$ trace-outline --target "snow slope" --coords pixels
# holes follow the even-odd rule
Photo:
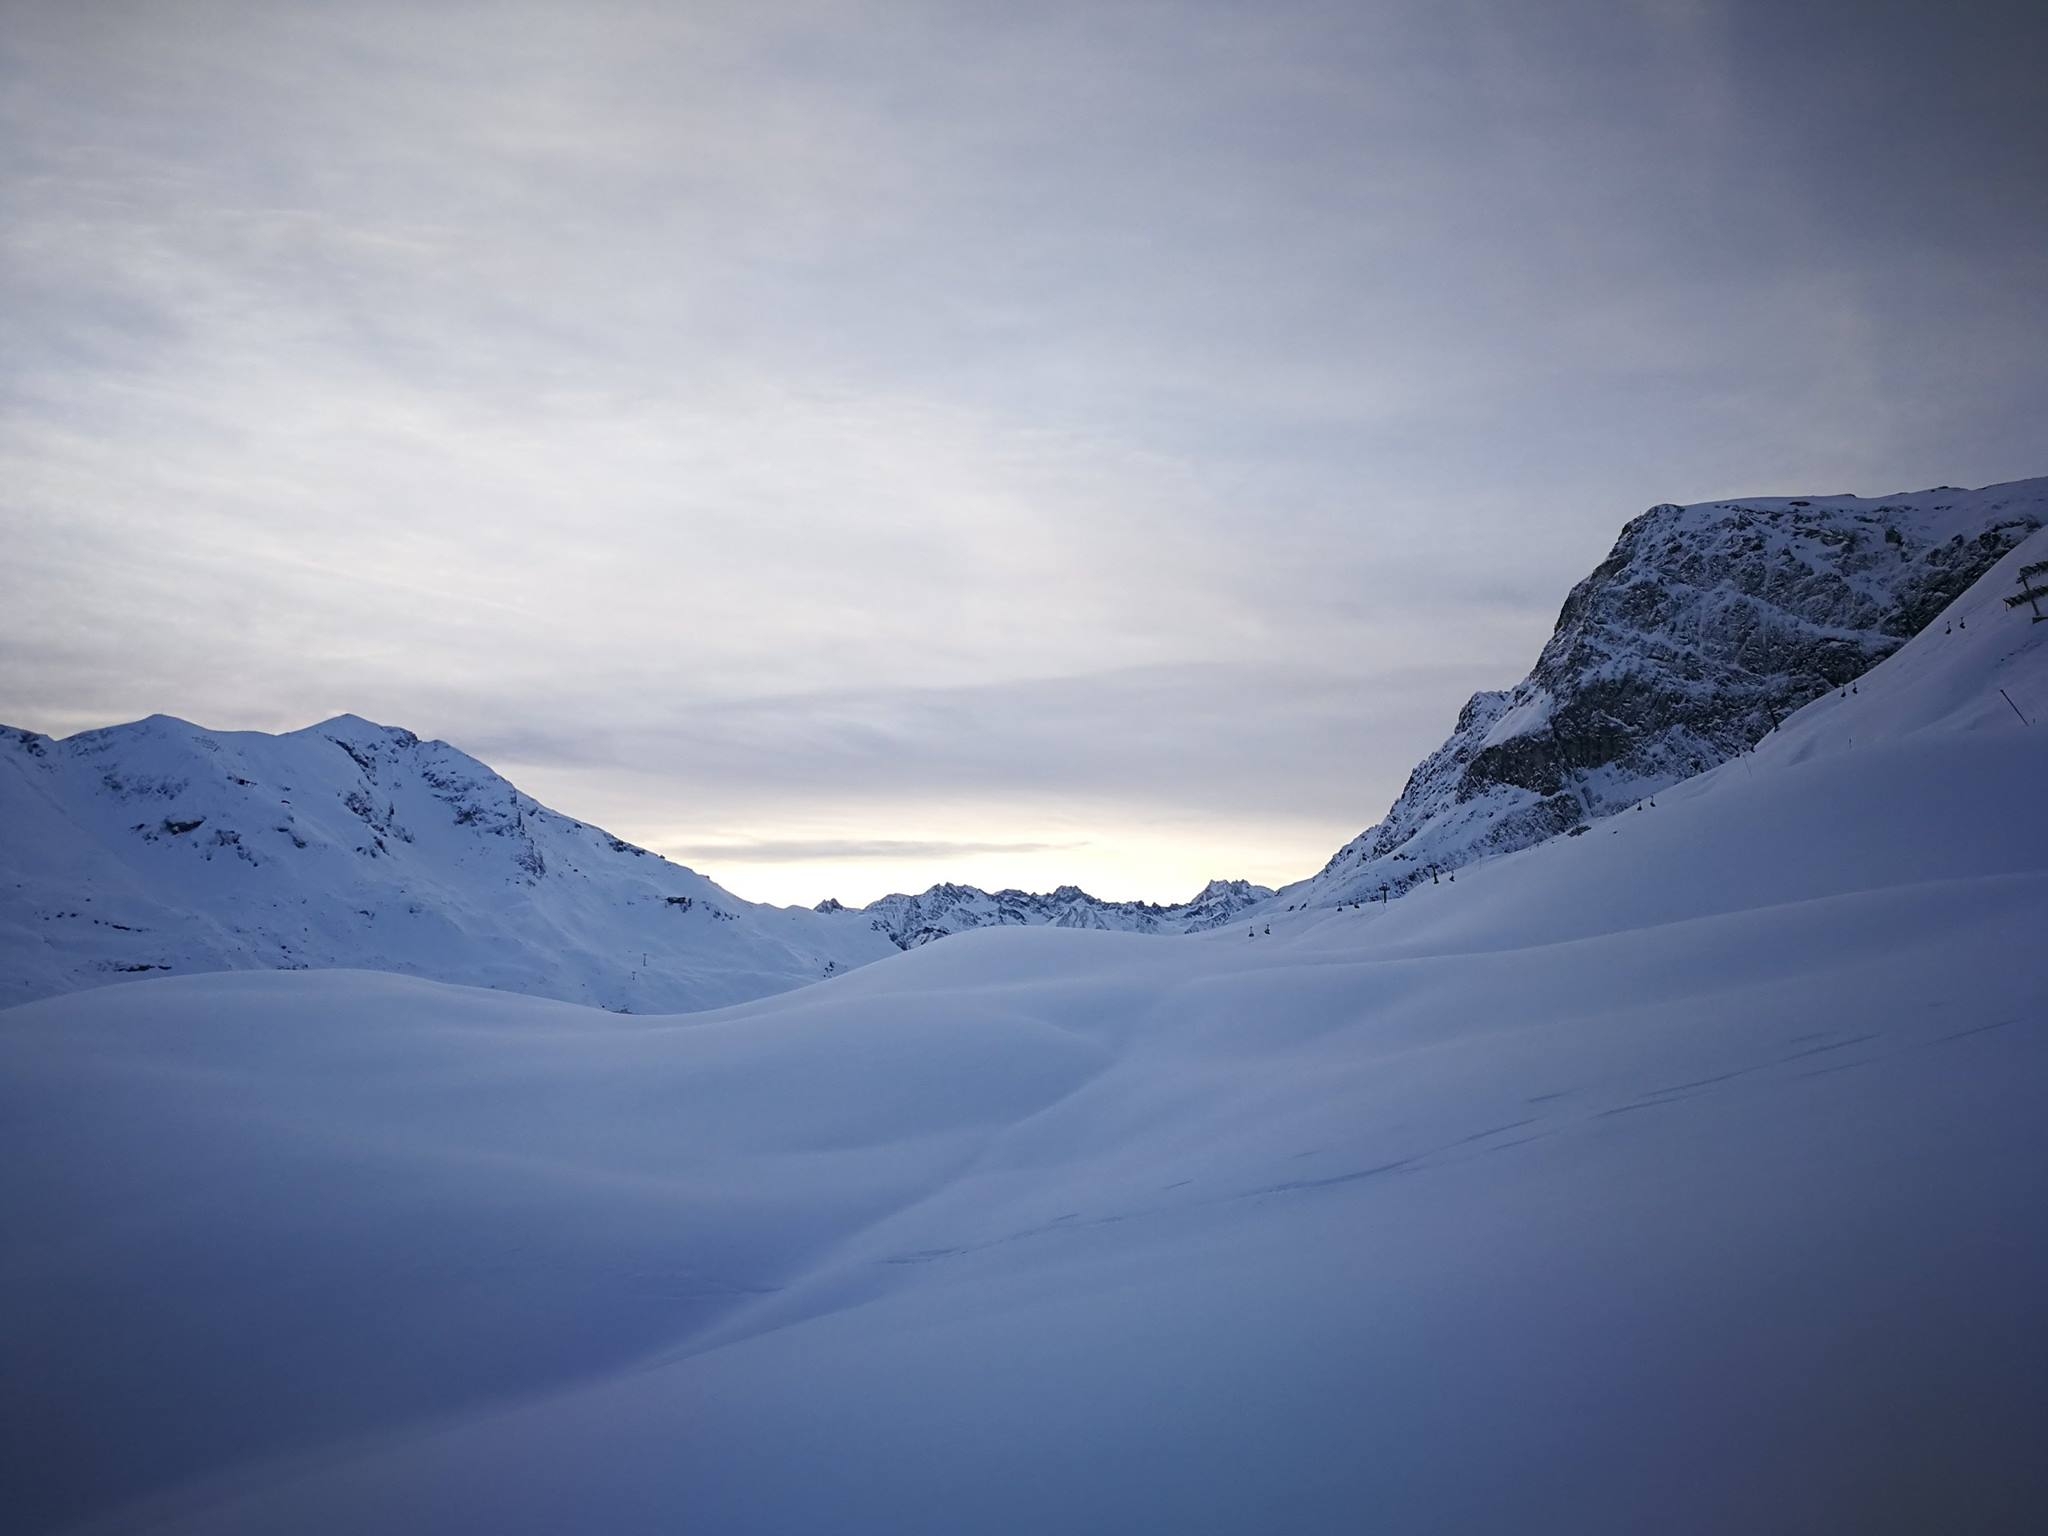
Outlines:
[[[238,1532],[1550,1532],[2037,1531],[2048,1517],[2048,1115],[2048,725],[2021,723],[2048,713],[2048,630],[1996,609],[2003,567],[1855,687],[1812,702],[1759,747],[1588,832],[1484,862],[1382,907],[1277,914],[1271,938],[1231,930],[1167,939],[1042,928],[972,932],[807,989],[688,1019],[647,1019],[385,975],[272,973],[170,978],[58,997],[0,1013],[0,1429],[18,1530]]]
[[[293,733],[213,732],[164,716],[60,740],[0,729],[0,1001],[10,1002],[157,972],[354,966],[551,996],[613,1009],[668,1012],[715,1006],[788,989],[895,952],[893,941],[861,916],[748,904],[697,873],[539,805],[476,760],[444,744],[345,715]]]
[[[1474,694],[1445,744],[1418,765],[1387,817],[1344,846],[1316,876],[1283,889],[1275,906],[1323,905],[1399,893],[1439,872],[1566,833],[1741,753],[1794,708],[1852,681],[1913,635],[2014,545],[2048,522],[2048,478],[1970,490],[1948,488],[1876,499],[1847,496],[1755,499],[1653,508],[1627,525],[1607,559],[1571,593],[1531,674],[1511,690]]]

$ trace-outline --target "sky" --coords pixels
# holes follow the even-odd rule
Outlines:
[[[2048,14],[2028,5],[1575,0],[1210,3],[253,3],[0,0],[0,721],[60,735],[162,711],[220,729],[291,729],[346,711],[455,742],[551,805],[693,865],[749,899],[853,902],[946,880],[1174,901],[1213,877],[1299,879],[1380,815],[1474,689],[1512,684],[1624,521],[1655,502],[1980,484],[2048,473]]]

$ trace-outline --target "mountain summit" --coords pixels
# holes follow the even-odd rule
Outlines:
[[[446,744],[345,714],[293,733],[216,732],[161,715],[60,740],[0,727],[0,814],[10,831],[0,851],[0,1005],[101,983],[172,972],[350,967],[398,972],[639,1012],[710,1008],[783,990],[894,953],[895,945],[867,918],[761,906],[736,897],[702,875],[541,805],[477,760]]]
[[[1971,490],[1945,488],[1875,499],[1847,496],[1746,499],[1654,507],[1626,525],[1608,557],[1572,590],[1530,675],[1510,689],[1472,695],[1448,740],[1417,766],[1385,818],[1345,845],[1318,874],[1278,893],[1288,905],[1323,905],[1393,894],[1488,855],[1513,851],[1580,828],[1747,750],[1793,710],[1856,679],[1901,646],[2011,549],[2048,521],[2048,478]]]

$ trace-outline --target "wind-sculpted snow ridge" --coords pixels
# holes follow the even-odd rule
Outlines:
[[[1103,900],[1069,884],[1044,895],[1008,889],[992,893],[970,886],[941,883],[918,895],[890,894],[861,910],[876,920],[900,947],[907,949],[956,933],[989,926],[1045,926],[1145,933],[1191,933],[1220,926],[1275,894],[1271,889],[1244,880],[1213,880],[1190,901],[1173,905]]]
[[[894,943],[867,917],[761,906],[735,897],[701,875],[542,806],[479,762],[445,744],[345,715],[287,735],[212,731],[162,716],[60,740],[0,727],[0,1003],[155,974],[250,968],[361,967],[519,991],[636,1012],[715,1007],[797,986],[895,952]]]
[[[1418,765],[1386,818],[1342,848],[1316,876],[1281,890],[1280,903],[1323,905],[1396,894],[1483,857],[1522,848],[1593,823],[1746,750],[1808,700],[1849,685],[1912,636],[2018,542],[2048,521],[2048,478],[1970,490],[1948,488],[1872,500],[1850,496],[1756,499],[1655,507],[1627,525],[1609,556],[1567,597],[1553,635],[1529,676],[1510,690],[1473,695],[1444,745]]]
[[[159,978],[0,1012],[0,1417],[11,1533],[560,1533],[1215,1533],[2032,1531],[2048,1528],[2048,1313],[2048,801],[2048,628],[2002,608],[2018,565],[2048,556],[2041,533],[1848,692],[1817,697],[1749,752],[1589,831],[1479,863],[1384,907],[1278,911],[1269,923],[1169,939],[1038,927],[980,931],[725,1012],[656,1020],[382,974],[276,973]]]

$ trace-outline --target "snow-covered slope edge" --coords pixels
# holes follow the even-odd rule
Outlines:
[[[785,990],[895,952],[896,945],[867,918],[749,904],[699,874],[540,805],[476,760],[445,744],[347,715],[286,735],[212,731],[163,716],[63,739],[0,729],[0,1002],[154,974],[250,968],[360,967],[511,990],[637,1012],[708,1008]]]
[[[2019,541],[2048,521],[2048,478],[1969,490],[1949,488],[1882,498],[1832,497],[1750,499],[1654,508],[1627,524],[1607,559],[1573,590],[1531,674],[1510,690],[1474,694],[1445,744],[1418,765],[1386,818],[1342,848],[1316,876],[1283,889],[1278,905],[1323,905],[1400,892],[1440,871],[1543,841],[1613,813],[1745,750],[1794,709],[1857,678],[1914,634]]]
[[[1384,908],[1281,912],[1265,927],[1162,940],[1044,929],[966,934],[836,982],[685,1020],[626,1019],[541,1000],[344,972],[168,978],[52,999],[0,1014],[0,1415],[14,1528],[178,1533],[738,1531],[1345,1533],[1366,1529],[1544,1533],[2040,1530],[2048,1507],[2042,1294],[2048,1286],[2048,965],[2048,630],[1997,604],[2016,556],[1844,697],[1817,699],[1758,748],[1588,832],[1486,861]]]

